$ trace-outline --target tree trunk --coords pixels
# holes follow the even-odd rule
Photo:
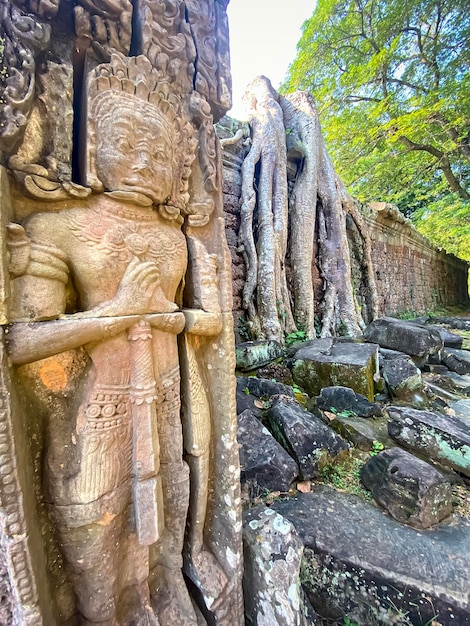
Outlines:
[[[300,92],[283,97],[275,93],[266,77],[259,77],[250,84],[245,98],[250,102],[250,121],[253,143],[242,169],[242,201],[240,239],[248,269],[248,276],[244,292],[244,306],[248,313],[250,328],[253,337],[281,340],[296,327],[310,337],[315,337],[314,318],[314,292],[312,278],[313,255],[316,223],[318,219],[319,247],[319,267],[324,283],[321,336],[340,334],[358,336],[364,326],[352,286],[350,254],[346,230],[346,215],[351,214],[363,242],[363,265],[369,292],[369,315],[377,316],[377,296],[370,252],[370,242],[355,203],[336,174],[324,144],[314,100],[308,93]],[[287,156],[298,165],[287,214]],[[285,261],[287,248],[292,272],[291,284],[293,307],[292,316],[285,272]],[[255,169],[260,161],[257,194],[255,190]],[[257,222],[257,242],[254,235]],[[257,305],[253,302],[255,292]]]

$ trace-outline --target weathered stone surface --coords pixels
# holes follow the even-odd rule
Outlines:
[[[385,317],[374,320],[364,331],[364,337],[367,341],[378,344],[382,347],[402,352],[409,355],[423,359],[439,351],[442,347],[442,341],[438,332],[427,327],[392,318]]]
[[[273,361],[282,356],[283,352],[281,345],[276,341],[252,341],[239,344],[236,347],[236,366],[239,371],[249,371],[265,365]]]
[[[276,381],[288,386],[292,386],[293,381],[292,374],[289,368],[283,363],[271,363],[257,370],[257,376],[261,378],[270,379],[270,380],[275,379]]]
[[[448,348],[444,348],[442,352],[442,360],[449,369],[461,375],[470,374],[470,351]]]
[[[301,571],[301,581],[312,604],[319,615],[337,619],[347,615],[352,621],[362,625],[381,624],[388,626],[403,624],[425,624],[435,620],[443,626],[470,625],[470,590],[468,584],[468,572],[470,568],[470,523],[459,518],[434,530],[423,533],[395,521],[373,506],[356,497],[337,492],[325,487],[315,487],[314,492],[272,504],[272,508],[291,521],[305,545]]]
[[[456,316],[454,317],[436,316],[432,316],[430,319],[434,322],[438,323],[445,324],[450,327],[461,330],[470,330],[470,317],[460,317]]]
[[[273,434],[297,462],[299,467],[299,475],[302,480],[307,480],[318,474],[318,462],[325,453],[334,456],[341,451],[349,447],[347,443],[327,426],[317,417],[302,409],[297,402],[286,397],[280,396],[275,399],[267,413],[267,417]]]
[[[292,524],[272,509],[264,506],[258,506],[246,512],[243,519],[244,563],[244,582],[245,610],[248,623],[260,626],[314,626],[316,622],[314,612],[304,594],[300,580],[300,568],[304,546]]]
[[[405,447],[418,452],[428,458],[439,461],[470,477],[470,432],[467,424],[458,418],[436,413],[414,409],[407,407],[392,406],[387,409],[390,417],[388,428],[390,436]]]
[[[289,386],[263,378],[251,377],[237,377],[237,387],[250,390],[248,391],[259,398],[267,398],[273,395],[287,395],[293,397],[294,393],[293,388]]]
[[[241,480],[246,484],[251,495],[260,496],[265,490],[286,492],[298,474],[298,465],[250,410],[245,410],[238,417],[238,430],[237,437],[240,449]]]
[[[410,358],[405,355],[401,357],[389,359],[384,359],[381,373],[387,385],[391,397],[403,400],[412,400],[416,392],[422,390],[422,379],[421,372]]]
[[[470,431],[470,399],[462,399],[457,401],[449,403],[449,407],[455,412],[455,416],[468,425]]]
[[[292,370],[294,381],[304,389],[309,395],[314,396],[318,395],[323,387],[339,385],[349,387],[373,401],[374,395],[374,376],[377,372],[378,366],[377,356],[378,347],[371,344],[366,344],[340,341],[328,338],[315,340],[300,348],[294,355]]]
[[[460,349],[462,347],[463,339],[459,334],[453,333],[447,329],[442,326],[432,325],[428,327],[438,332],[443,342],[443,346],[456,349]]]
[[[338,415],[329,423],[330,427],[347,441],[351,443],[356,447],[364,451],[369,451],[373,449],[374,442],[382,443],[385,446],[392,446],[393,442],[388,435],[387,425],[388,421],[386,417],[377,418],[345,417]]]
[[[392,517],[398,521],[415,527],[424,529],[436,524],[450,515],[452,511],[452,491],[450,481],[432,466],[404,450],[395,447],[384,451],[371,458],[361,469],[360,475],[362,483],[372,494],[375,500],[390,513]]]
[[[236,401],[236,409],[237,415],[239,415],[248,408],[256,417],[261,419],[263,412],[263,404],[260,402],[258,397],[250,393],[247,387],[238,384],[238,380],[237,378]]]
[[[365,396],[357,393],[351,388],[339,386],[324,387],[315,401],[315,405],[320,409],[330,411],[333,407],[337,412],[348,411],[362,417],[380,416],[382,412],[378,404],[369,402]]]

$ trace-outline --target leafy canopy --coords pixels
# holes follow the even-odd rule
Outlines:
[[[351,190],[361,201],[393,201],[405,214],[412,215],[419,229],[441,246],[470,260],[470,153],[470,11],[466,0],[319,0],[312,17],[305,22],[296,58],[290,67],[282,91],[308,90],[317,100],[327,143],[336,168]]]

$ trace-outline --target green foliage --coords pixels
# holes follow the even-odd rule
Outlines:
[[[286,336],[285,341],[286,346],[288,347],[296,343],[302,342],[306,340],[306,334],[303,330],[299,330],[294,332],[293,332]]]
[[[374,440],[372,443],[372,447],[369,453],[371,457],[376,456],[376,455],[384,450],[384,446],[383,444],[379,442]]]
[[[385,201],[394,203],[408,216],[412,214],[418,229],[439,245],[463,258],[470,257],[470,46],[470,14],[466,0],[319,0],[312,17],[305,22],[296,58],[290,67],[282,91],[308,90],[316,97],[327,145],[337,171],[360,201]]]
[[[351,620],[348,616],[344,616],[343,621],[343,626],[358,626],[360,625],[355,622],[351,621]]]

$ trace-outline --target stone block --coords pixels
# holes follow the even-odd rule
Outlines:
[[[442,340],[438,332],[431,328],[392,318],[385,317],[374,320],[364,331],[364,338],[368,341],[379,345],[382,347],[399,351],[422,360],[439,351],[442,347]]]
[[[452,488],[449,480],[440,473],[437,469],[402,449],[395,447],[384,451],[371,458],[361,469],[360,475],[362,483],[371,493],[377,503],[387,510],[392,517],[398,521],[422,529],[427,528],[436,524],[450,515],[452,511]]]
[[[267,414],[270,428],[276,438],[296,461],[299,467],[299,475],[302,480],[308,480],[318,474],[319,470],[318,464],[325,452],[334,457],[341,451],[350,447],[344,440],[317,417],[307,411],[303,410],[297,402],[285,396],[275,398],[272,405]]]
[[[442,360],[449,369],[457,374],[464,375],[470,374],[470,351],[450,348],[444,348],[442,352]]]
[[[457,349],[461,349],[463,342],[463,338],[459,335],[450,331],[442,326],[433,325],[428,327],[437,331],[441,337],[444,347],[447,347]]]
[[[365,396],[357,393],[351,388],[340,386],[331,386],[322,389],[320,395],[316,398],[315,403],[316,407],[320,409],[330,411],[334,408],[336,412],[348,411],[362,417],[380,416],[382,412],[378,404],[369,402]]]
[[[260,398],[266,397],[267,398],[274,395],[286,395],[294,397],[294,393],[293,388],[287,385],[263,378],[252,377],[241,377],[237,377],[237,388],[248,389],[250,393]]]
[[[304,547],[292,523],[270,508],[259,506],[247,511],[244,516],[243,538],[244,546],[244,586],[245,608],[248,623],[269,626],[314,626],[316,622],[314,612],[304,594],[300,580],[300,567]]]
[[[417,452],[427,458],[438,461],[470,477],[470,431],[467,424],[456,417],[399,406],[392,406],[388,408],[389,419],[388,430],[391,437],[404,447]]]
[[[292,369],[294,381],[300,386],[311,396],[316,396],[320,394],[322,388],[337,385],[349,387],[373,401],[374,397],[374,377],[378,372],[378,346],[371,344],[339,341],[335,339],[328,338],[313,341],[299,349],[294,355]]]
[[[301,570],[301,580],[307,595],[317,613],[325,618],[342,620],[346,614],[351,621],[364,626],[374,624],[393,626],[400,624],[431,624],[434,619],[442,626],[468,626],[470,622],[470,588],[468,582],[470,567],[470,524],[459,517],[451,523],[423,533],[409,526],[400,524],[374,506],[354,496],[338,492],[324,486],[317,486],[312,493],[300,494],[295,498],[273,503],[272,508],[292,522],[305,546]]]
[[[250,371],[263,366],[279,358],[283,355],[283,350],[281,346],[278,342],[272,340],[270,341],[253,341],[241,343],[236,346],[236,366],[239,371]]]
[[[423,386],[421,372],[411,359],[405,355],[401,357],[383,360],[382,374],[392,398],[411,401],[416,393],[416,392],[421,391]]]
[[[238,429],[237,436],[239,447],[241,474],[242,483],[246,483],[252,494],[259,495],[265,490],[286,492],[298,474],[298,465],[248,408],[238,416]]]
[[[330,423],[330,427],[347,441],[351,443],[357,448],[364,451],[369,451],[373,449],[375,441],[381,443],[385,446],[394,445],[388,435],[387,424],[388,421],[386,417],[369,419],[358,417],[345,417],[338,415]]]

